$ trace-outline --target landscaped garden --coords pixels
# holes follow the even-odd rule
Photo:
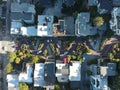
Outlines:
[[[30,45],[22,44],[20,49],[14,52],[12,52],[8,55],[9,63],[6,67],[6,72],[9,73],[13,71],[21,71],[22,66],[23,62],[28,63],[34,63],[32,64],[40,62],[41,60],[45,60],[46,59],[45,55],[46,57],[46,49],[43,53],[43,55],[34,55],[30,49],[29,46]]]

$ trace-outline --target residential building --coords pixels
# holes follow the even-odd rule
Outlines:
[[[7,78],[8,86],[8,90],[19,90],[18,87],[19,83],[18,76],[17,74],[8,74],[6,78]]]
[[[71,62],[71,64],[61,62],[57,62],[56,65],[56,75],[58,82],[63,83],[68,83],[69,81],[73,83],[78,82],[80,82],[81,78],[81,67],[79,63],[80,62]]]
[[[53,21],[53,16],[47,15],[39,15],[38,17],[38,21],[37,32],[37,36],[53,36],[53,25],[52,27]]]
[[[98,13],[103,14],[107,13],[111,13],[112,9],[113,9],[112,4],[112,0],[98,0],[97,9],[98,7],[97,11],[98,9]]]
[[[115,7],[117,8],[113,8],[113,10],[111,14],[112,17],[110,21],[110,29],[114,31],[116,35],[120,35],[120,7]]]
[[[97,6],[98,2],[98,0],[88,0],[88,6]]]
[[[75,36],[75,31],[74,26],[75,28],[74,23],[74,18],[72,17],[65,17],[64,19],[60,19],[59,18],[58,23],[54,23],[53,26],[53,35],[56,36]]]
[[[28,27],[22,26],[24,25],[20,22],[15,21],[11,22],[11,29],[10,33],[13,34],[15,34],[25,36],[36,36],[37,34],[37,28],[34,26],[26,26]]]
[[[46,8],[52,7],[54,4],[54,0],[34,0],[34,3],[38,3],[39,1],[39,4]]]
[[[59,20],[58,23],[53,24],[53,32],[54,36],[65,36],[66,29],[65,24],[65,20]]]
[[[108,84],[107,77],[105,77],[98,75],[92,76],[94,75],[90,76],[90,82],[91,86],[90,84],[91,88],[90,86],[91,90],[110,90],[108,86]]]
[[[116,63],[108,63],[107,66],[100,66],[100,74],[103,76],[113,76],[117,75],[116,68]]]
[[[74,6],[75,0],[62,0],[63,2],[64,3],[65,3],[67,7],[69,7]]]
[[[98,13],[102,14],[109,13],[110,13],[113,7],[113,1],[115,0],[88,0],[88,6],[97,6],[97,9]]]
[[[68,64],[60,63],[56,63],[56,75],[58,82],[63,83],[67,83],[69,80],[69,68]]]
[[[45,67],[44,63],[37,63],[35,64],[34,75],[34,87],[43,87],[44,85],[44,65]]]
[[[114,8],[115,7],[119,7],[120,5],[120,0],[112,0]]]
[[[35,26],[30,26],[26,27],[22,26],[20,30],[20,34],[24,36],[36,36],[37,34],[37,30]]]
[[[113,76],[117,75],[116,68],[116,63],[107,63],[107,65],[106,66],[102,66],[92,65],[91,64],[90,69],[92,73],[92,75],[90,77],[91,86],[91,90],[110,90],[110,88],[108,86],[108,76]]]
[[[53,90],[54,89],[55,81],[56,80],[55,77],[55,63],[53,62],[48,62],[46,63],[37,63],[35,64],[34,77],[34,86],[37,87],[43,87],[49,90]]]
[[[25,72],[21,72],[19,75],[18,80],[19,78],[19,82],[21,82],[32,83],[33,82],[32,78],[33,70],[32,66],[28,64],[26,64],[26,71]]]
[[[69,66],[70,68],[69,72],[70,70],[69,76],[69,80],[72,81],[80,81],[81,79],[81,66],[79,62],[74,62]]]
[[[80,13],[79,13],[75,22],[75,32],[76,36],[82,36],[95,35],[97,33],[96,28],[97,27],[93,27],[89,22],[90,20],[90,13],[88,12],[82,12]]]
[[[11,3],[11,21],[15,21],[29,23],[34,23],[34,16],[36,12],[35,11],[35,6],[31,4],[27,3]]]
[[[69,67],[69,74],[70,88],[72,89],[76,89],[80,88],[81,74],[81,66],[79,62],[72,62],[72,63]]]
[[[116,68],[116,63],[108,63],[108,64],[104,66],[100,66],[94,65],[94,64],[90,66],[90,70],[91,70],[93,75],[97,75],[106,76],[113,76],[117,75]]]
[[[4,3],[3,1],[1,5],[0,3],[0,18],[5,19],[6,17],[6,10],[7,12],[6,7],[6,2],[4,0]]]
[[[20,30],[22,26],[22,23],[20,22],[11,22],[11,29],[10,33],[13,34],[20,34],[20,31],[22,30]]]
[[[19,3],[32,3],[32,0],[12,0],[12,2]]]
[[[54,90],[55,88],[54,87],[56,79],[55,76],[55,63],[53,62],[47,62],[45,63],[44,72],[44,77],[45,83],[44,88],[46,88],[46,90]]]

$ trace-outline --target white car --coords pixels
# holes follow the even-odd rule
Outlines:
[[[63,53],[66,54],[64,55],[68,54],[68,51],[67,51]]]
[[[36,53],[39,54],[43,52],[41,50]]]
[[[48,43],[51,41],[47,40]]]
[[[57,44],[57,47],[60,48],[60,46],[61,45]]]

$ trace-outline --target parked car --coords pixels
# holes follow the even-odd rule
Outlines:
[[[57,44],[57,47],[60,48],[60,46],[61,45]]]
[[[66,54],[64,55],[68,54],[68,51],[67,51],[63,53]]]
[[[41,50],[36,53],[38,54],[42,53],[42,50]]]
[[[51,41],[47,40],[48,43]]]

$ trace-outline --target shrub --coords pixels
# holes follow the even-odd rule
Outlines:
[[[5,69],[6,71],[6,73],[8,73],[12,72],[13,68],[13,67],[11,63],[8,63]]]
[[[19,90],[29,90],[29,88],[27,84],[25,83],[19,83]]]

